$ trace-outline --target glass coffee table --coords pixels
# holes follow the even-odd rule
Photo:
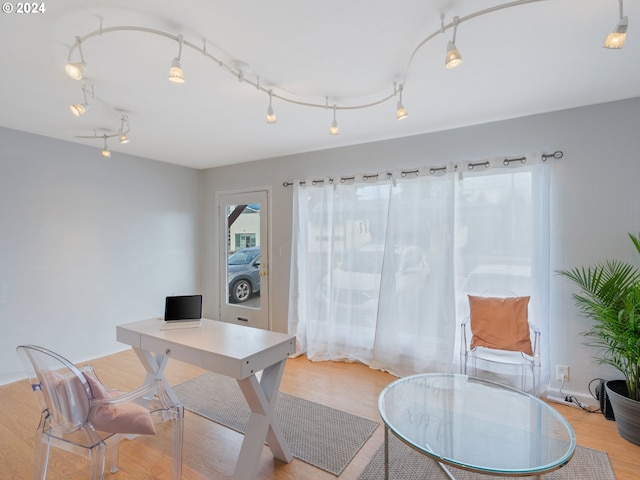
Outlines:
[[[485,474],[508,476],[539,476],[564,466],[571,458],[576,446],[575,435],[570,425],[557,411],[540,399],[516,389],[486,380],[457,374],[420,374],[399,379],[388,385],[379,396],[379,411],[385,426],[385,479],[389,479],[389,431],[407,445],[438,462],[448,478],[455,479],[446,465]]]

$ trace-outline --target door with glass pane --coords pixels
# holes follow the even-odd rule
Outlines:
[[[220,319],[227,322],[241,324],[269,330],[269,324],[268,239],[268,191],[262,191],[230,194],[221,194],[218,198],[218,209],[220,217],[220,302]]]

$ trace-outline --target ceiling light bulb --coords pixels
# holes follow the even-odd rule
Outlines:
[[[447,69],[451,69],[459,66],[462,62],[462,58],[454,42],[449,41],[447,47],[447,51],[445,59],[445,65]]]
[[[77,117],[79,117],[85,113],[89,105],[85,104],[74,104],[69,106],[71,113],[72,113]]]
[[[172,62],[169,72],[169,78],[168,76],[169,81],[176,83],[184,83],[184,78],[182,69],[179,61],[177,57],[175,57]]]
[[[268,107],[266,118],[268,124],[273,124],[277,122],[277,118],[271,106]]]
[[[624,17],[620,19],[620,20],[612,32],[608,35],[603,44],[603,48],[614,49],[621,49],[626,41],[626,34],[628,27],[628,17]]]
[[[403,105],[401,100],[399,100],[397,104],[396,116],[399,121],[408,117],[408,113],[406,109]]]
[[[272,90],[269,90],[269,105],[267,111],[266,119],[267,123],[272,124],[273,124],[277,122],[277,118],[272,107]]]
[[[101,152],[102,157],[106,158],[110,158],[111,157],[111,153],[108,148],[107,143],[107,135],[104,135],[104,147],[102,151]]]
[[[404,85],[400,83],[398,93],[399,91],[399,98],[397,103],[396,114],[397,119],[400,120],[404,119],[408,117],[408,113],[402,102],[402,97]],[[395,88],[395,83],[394,85],[394,90]]]
[[[84,100],[83,104],[73,104],[69,106],[71,113],[77,117],[79,117],[84,114],[88,110],[90,106],[87,100],[86,89],[86,85],[82,88]]]
[[[336,118],[336,106],[334,103],[333,108],[333,120],[330,126],[329,133],[332,135],[337,135],[339,134],[339,130]]]
[[[127,135],[126,133],[123,133],[119,135],[119,140],[121,144],[125,144],[130,142],[130,140]]]
[[[338,122],[334,119],[331,124],[329,131],[330,134],[333,135],[338,135],[339,133],[339,129],[337,123]]]
[[[76,62],[70,62],[65,65],[65,70],[68,76],[75,80],[80,80],[84,78],[85,72],[85,68],[84,63]]]

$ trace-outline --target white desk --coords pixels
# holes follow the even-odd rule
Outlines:
[[[287,357],[295,352],[295,336],[211,320],[203,320],[201,327],[175,330],[159,330],[164,321],[157,319],[150,319],[117,326],[117,340],[132,346],[147,371],[145,383],[158,378],[163,380],[169,394],[175,401],[179,400],[164,377],[164,370],[170,358],[192,364],[236,379],[251,410],[249,421],[233,476],[237,480],[247,480],[255,477],[263,447],[266,442],[275,457],[288,463],[293,458],[273,414],[279,387]],[[256,376],[259,371],[263,372],[259,381]]]

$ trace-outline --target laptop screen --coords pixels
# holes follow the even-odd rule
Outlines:
[[[202,319],[202,295],[185,295],[183,296],[166,296],[164,321],[189,320]]]

